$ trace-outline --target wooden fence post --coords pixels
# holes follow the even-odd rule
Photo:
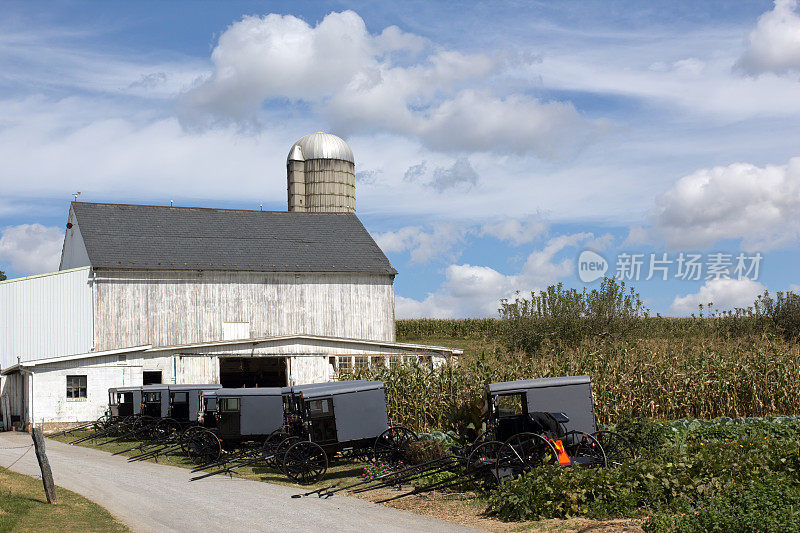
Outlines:
[[[57,504],[57,500],[52,473],[45,451],[45,443],[41,429],[34,427],[32,431],[32,437],[38,462],[40,467],[44,488],[48,503]]]

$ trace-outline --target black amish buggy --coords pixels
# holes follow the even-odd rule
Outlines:
[[[420,464],[413,464],[381,475],[376,478],[333,490],[327,489],[292,496],[299,497],[315,494],[325,498],[344,490],[363,492],[380,488],[403,485],[436,474],[433,481],[382,501],[387,501],[411,495],[468,484],[476,488],[497,484],[527,471],[536,466],[548,464],[595,466],[615,466],[635,456],[624,437],[609,431],[598,431],[595,421],[590,378],[586,376],[564,377],[524,380],[490,384],[486,393],[484,419],[487,429],[472,445],[462,449],[451,449],[449,454]]]
[[[134,424],[141,414],[142,399],[141,386],[109,388],[108,393],[108,408],[104,414],[95,421],[73,427],[57,434],[70,434],[78,430],[90,430],[89,434],[82,436],[70,443],[75,444],[104,437],[114,438],[131,431]]]
[[[220,389],[214,394],[216,406],[216,428],[196,435],[190,455],[208,460],[195,471],[214,466],[225,466],[219,470],[199,476],[195,480],[258,462],[263,462],[281,469],[285,475],[294,481],[302,483],[313,483],[322,478],[326,472],[331,459],[338,454],[396,457],[401,454],[405,444],[418,438],[414,432],[401,426],[390,425],[387,415],[383,382],[345,381],[269,389]],[[218,460],[225,443],[264,439],[260,448],[251,448]]]
[[[489,385],[486,397],[486,432],[476,441],[473,453],[478,452],[486,463],[494,464],[494,474],[499,481],[515,477],[537,465],[550,464],[585,466],[615,466],[634,456],[631,446],[623,436],[610,431],[598,431],[595,419],[590,376],[568,376],[493,383]]]
[[[292,480],[302,483],[314,483],[324,476],[331,458],[342,452],[352,456],[365,456],[388,461],[396,461],[402,458],[409,443],[418,440],[417,434],[406,427],[390,423],[387,413],[384,386],[381,381],[362,381],[334,382],[293,387],[293,409],[289,427],[294,420],[294,429],[290,431],[291,438],[295,438],[296,442],[287,448],[282,459],[282,471]]]
[[[74,441],[78,443],[90,440],[106,439],[97,444],[101,445],[126,440],[135,440],[140,441],[132,448],[116,453],[123,453],[135,449],[151,448],[146,453],[130,458],[134,460],[147,457],[155,457],[166,450],[170,451],[181,443],[187,429],[197,424],[200,407],[200,397],[203,392],[218,389],[221,385],[207,384],[160,384],[154,385],[109,388],[109,397],[109,407],[105,416],[94,423],[94,431]]]
[[[130,437],[140,438],[144,436],[144,441],[129,449],[117,453],[138,449],[144,452],[129,459],[133,461],[148,458],[156,458],[162,454],[171,452],[179,447],[186,451],[189,436],[197,430],[203,394],[218,390],[222,386],[215,384],[158,384],[141,387],[141,411],[135,431]]]
[[[116,419],[140,415],[141,411],[142,397],[142,386],[131,386],[127,387],[110,388],[108,392],[109,394],[109,407],[107,415],[112,419]]]
[[[242,466],[242,462],[253,461],[262,457],[272,455],[272,447],[287,436],[284,430],[285,422],[286,403],[291,397],[291,387],[266,387],[264,388],[221,388],[203,393],[201,399],[203,410],[201,423],[188,435],[184,450],[191,459],[202,464],[196,471],[204,468],[226,464]],[[234,451],[235,446],[242,448]]]

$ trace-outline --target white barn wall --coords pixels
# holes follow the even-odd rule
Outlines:
[[[289,381],[292,385],[330,381],[333,376],[329,358],[347,358],[352,366],[355,357],[365,356],[378,357],[386,364],[391,357],[429,356],[434,360],[444,360],[444,353],[422,348],[366,344],[343,340],[305,339],[299,338],[211,346],[144,350],[112,355],[94,356],[50,363],[41,362],[24,369],[22,374],[12,373],[3,377],[3,393],[16,397],[25,396],[26,412],[19,413],[20,400],[12,400],[12,414],[20,414],[26,423],[40,425],[44,422],[44,430],[55,430],[71,423],[84,422],[96,419],[104,413],[107,407],[107,390],[112,387],[142,384],[143,371],[161,370],[163,383],[219,383],[219,357],[287,357]],[[66,399],[66,379],[68,375],[87,375],[87,400]]]
[[[96,350],[103,350],[146,344],[166,346],[223,340],[223,323],[249,323],[249,338],[296,334],[306,334],[388,341],[395,339],[393,276],[355,273],[271,273],[191,271],[173,272],[150,272],[99,271],[95,279],[95,298]]]
[[[142,384],[142,371],[141,360],[136,357],[112,355],[73,361],[68,361],[39,365],[30,373],[28,394],[34,398],[34,402],[28,404],[27,422],[40,426],[44,423],[44,429],[54,429],[57,424],[95,420],[105,413],[108,402],[108,388]],[[87,375],[87,399],[66,399],[66,380],[68,375]]]
[[[78,269],[0,282],[0,367],[7,368],[17,363],[18,356],[21,362],[45,358],[91,352],[93,345],[93,305],[90,269],[86,267]]]
[[[73,209],[70,208],[68,219],[68,227],[66,230],[59,270],[66,270],[91,265],[87,250],[79,227]]]
[[[219,362],[218,358],[210,356],[190,356],[174,355],[176,373],[174,378],[175,383],[182,384],[210,383],[219,384]]]
[[[327,382],[331,380],[332,376],[332,369],[329,364],[328,357],[289,357],[289,385],[295,385]]]

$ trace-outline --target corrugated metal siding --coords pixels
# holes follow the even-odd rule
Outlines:
[[[16,364],[18,356],[22,361],[90,352],[93,345],[93,306],[89,267],[79,269],[0,282],[0,364],[3,368]]]

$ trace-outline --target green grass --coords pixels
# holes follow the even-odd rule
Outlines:
[[[128,528],[102,507],[79,495],[60,487],[56,487],[58,505],[47,504],[41,480],[19,474],[5,469],[0,469],[0,533],[16,531],[35,532],[65,531],[86,532],[128,532]]]

